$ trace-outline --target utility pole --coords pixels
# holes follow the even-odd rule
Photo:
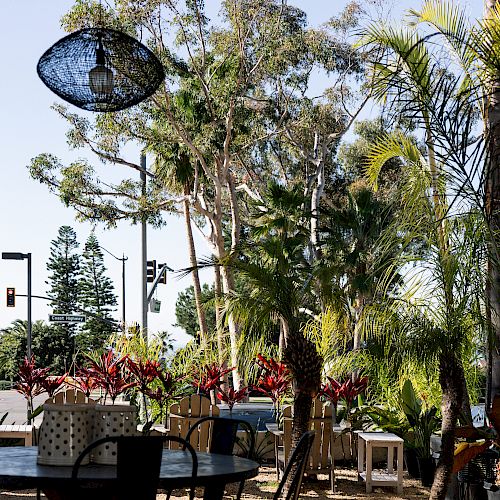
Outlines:
[[[141,244],[142,256],[142,329],[144,338],[147,340],[148,335],[147,328],[148,330],[147,317],[148,312],[147,285],[147,218],[143,213],[141,222],[142,240]],[[146,157],[143,152],[141,155],[141,170],[140,174],[142,193],[144,199],[146,196]]]
[[[123,253],[121,258],[116,256],[108,250],[101,246],[100,248],[117,260],[122,262],[122,325],[123,333],[126,333],[126,285],[125,287],[126,281],[125,277],[126,275],[125,261],[129,259]]]

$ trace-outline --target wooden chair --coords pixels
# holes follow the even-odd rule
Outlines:
[[[316,432],[316,438],[313,443],[308,463],[304,471],[306,475],[315,476],[319,474],[329,474],[332,492],[334,491],[334,465],[333,452],[334,438],[332,418],[332,411],[330,405],[323,405],[319,400],[315,400],[311,412],[311,417],[309,429]],[[292,426],[293,418],[291,405],[283,408],[283,423],[282,446],[277,448],[276,459],[276,466],[279,478],[290,456],[292,449]]]
[[[190,429],[202,418],[209,416],[219,416],[219,408],[215,405],[211,405],[210,400],[204,396],[196,395],[192,395],[183,398],[176,404],[170,406],[169,427],[168,434],[174,436],[184,438]],[[202,426],[198,435],[198,442],[194,445],[199,451],[208,449],[210,436],[208,426]],[[170,443],[173,448],[181,448],[177,443]]]
[[[287,482],[290,484],[289,488],[286,493],[285,500],[298,500],[299,498],[301,486],[305,470],[311,449],[314,443],[315,435],[315,431],[309,431],[303,434],[292,454],[283,473],[283,476],[276,492],[273,497],[273,500],[279,500],[282,496],[283,491]]]

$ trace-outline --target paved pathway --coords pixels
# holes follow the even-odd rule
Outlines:
[[[14,390],[4,390],[0,392],[0,418],[8,411],[8,415],[3,424],[26,424],[26,401],[21,394]],[[43,394],[35,398],[35,408],[47,399],[47,394]],[[41,422],[42,415],[39,415],[36,419],[37,422]]]

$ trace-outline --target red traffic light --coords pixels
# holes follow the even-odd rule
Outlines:
[[[15,288],[7,288],[7,307],[15,307]]]

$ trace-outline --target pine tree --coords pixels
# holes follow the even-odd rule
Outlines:
[[[55,314],[71,314],[76,310],[78,303],[78,279],[80,267],[80,256],[75,251],[79,245],[77,241],[75,231],[69,226],[61,226],[58,231],[58,237],[51,242],[51,254],[47,266],[48,271],[52,272],[47,282],[50,286],[48,296],[53,299],[52,306]]]
[[[58,231],[58,237],[51,242],[51,253],[47,265],[47,270],[51,273],[47,282],[49,286],[48,295],[53,301],[51,305],[55,314],[73,314],[78,308],[78,281],[80,265],[80,256],[76,251],[79,245],[77,241],[75,231],[69,226],[61,226]],[[71,324],[61,324],[56,327],[55,334],[61,347],[59,350],[68,352],[64,363],[69,370],[75,346],[76,326]]]
[[[95,234],[91,233],[86,242],[82,256],[81,277],[79,285],[80,302],[82,309],[108,320],[113,320],[111,315],[117,302],[112,281],[106,274],[106,268],[103,261],[103,254]],[[110,334],[114,332],[113,326],[94,317],[87,317],[87,320],[81,331],[78,344],[82,351],[101,348]]]

